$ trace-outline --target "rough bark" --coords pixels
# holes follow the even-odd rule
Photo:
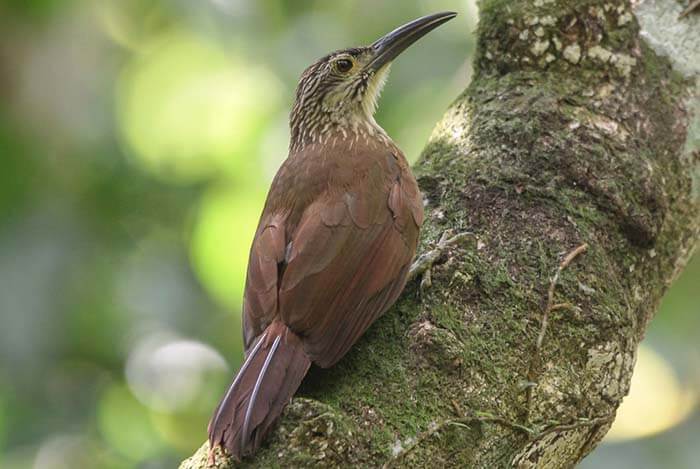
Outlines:
[[[438,124],[416,169],[430,215],[423,231],[422,251],[432,249],[445,231],[473,233],[465,242],[449,245],[432,270],[432,287],[422,290],[412,281],[397,305],[378,321],[341,363],[329,370],[313,369],[267,445],[241,467],[572,467],[594,448],[607,431],[628,388],[638,345],[661,297],[691,255],[699,236],[700,155],[696,77],[699,71],[700,18],[693,14],[677,19],[685,4],[669,0],[648,1],[634,8],[626,1],[576,0],[482,0],[474,80]],[[206,445],[180,467],[206,468]],[[225,457],[218,455],[216,468],[230,467]]]

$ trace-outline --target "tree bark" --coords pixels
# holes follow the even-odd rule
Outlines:
[[[588,454],[604,436],[628,390],[637,348],[664,292],[682,269],[698,242],[700,205],[700,134],[697,116],[700,20],[696,13],[677,19],[684,5],[673,0],[647,1],[634,7],[625,0],[481,0],[474,80],[438,124],[415,170],[425,196],[428,219],[423,230],[421,252],[440,246],[442,250],[430,272],[432,287],[412,280],[397,305],[375,324],[343,360],[330,370],[313,369],[264,448],[240,467],[572,467]],[[180,468],[205,468],[206,444]],[[444,242],[443,233],[470,232],[461,242]],[[229,467],[230,461],[218,453],[215,468]]]

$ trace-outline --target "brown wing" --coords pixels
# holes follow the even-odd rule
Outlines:
[[[305,348],[311,359],[320,366],[331,366],[341,358],[377,317],[393,304],[405,284],[407,272],[417,244],[418,228],[422,220],[422,209],[418,190],[409,174],[406,179],[398,177],[382,187],[365,187],[325,194],[306,209],[295,232],[285,260],[286,266],[281,279],[279,294],[279,310],[281,319],[293,330],[302,336]]]
[[[243,328],[244,346],[247,353],[254,340],[273,320],[277,311],[279,265],[284,261],[285,247],[285,218],[282,214],[263,215],[251,248],[249,259],[243,305]]]

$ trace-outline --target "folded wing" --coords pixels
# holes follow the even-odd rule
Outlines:
[[[309,206],[300,221],[285,260],[286,265],[279,288],[279,311],[282,320],[303,337],[305,348],[311,359],[320,366],[331,366],[341,358],[376,318],[394,303],[404,286],[408,269],[416,247],[421,211],[417,218],[414,213],[415,200],[407,201],[408,195],[399,178],[383,191],[373,191],[381,196],[374,199],[362,199],[361,192],[346,191],[328,195]]]

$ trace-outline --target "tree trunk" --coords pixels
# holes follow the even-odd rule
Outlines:
[[[632,9],[630,2],[606,0],[482,0],[474,80],[438,124],[415,171],[426,199],[427,220],[422,233],[422,253],[436,247],[444,232],[470,232],[463,243],[445,242],[431,273],[432,287],[411,282],[397,305],[378,321],[340,363],[330,370],[313,369],[266,446],[242,467],[571,467],[588,454],[605,435],[628,388],[638,346],[664,292],[681,271],[697,243],[700,223],[700,126],[692,111],[699,109],[696,79],[700,66],[700,14],[677,19],[684,5],[673,0],[646,1]],[[206,444],[180,468],[206,468]],[[216,468],[229,467],[225,457],[218,454]]]

